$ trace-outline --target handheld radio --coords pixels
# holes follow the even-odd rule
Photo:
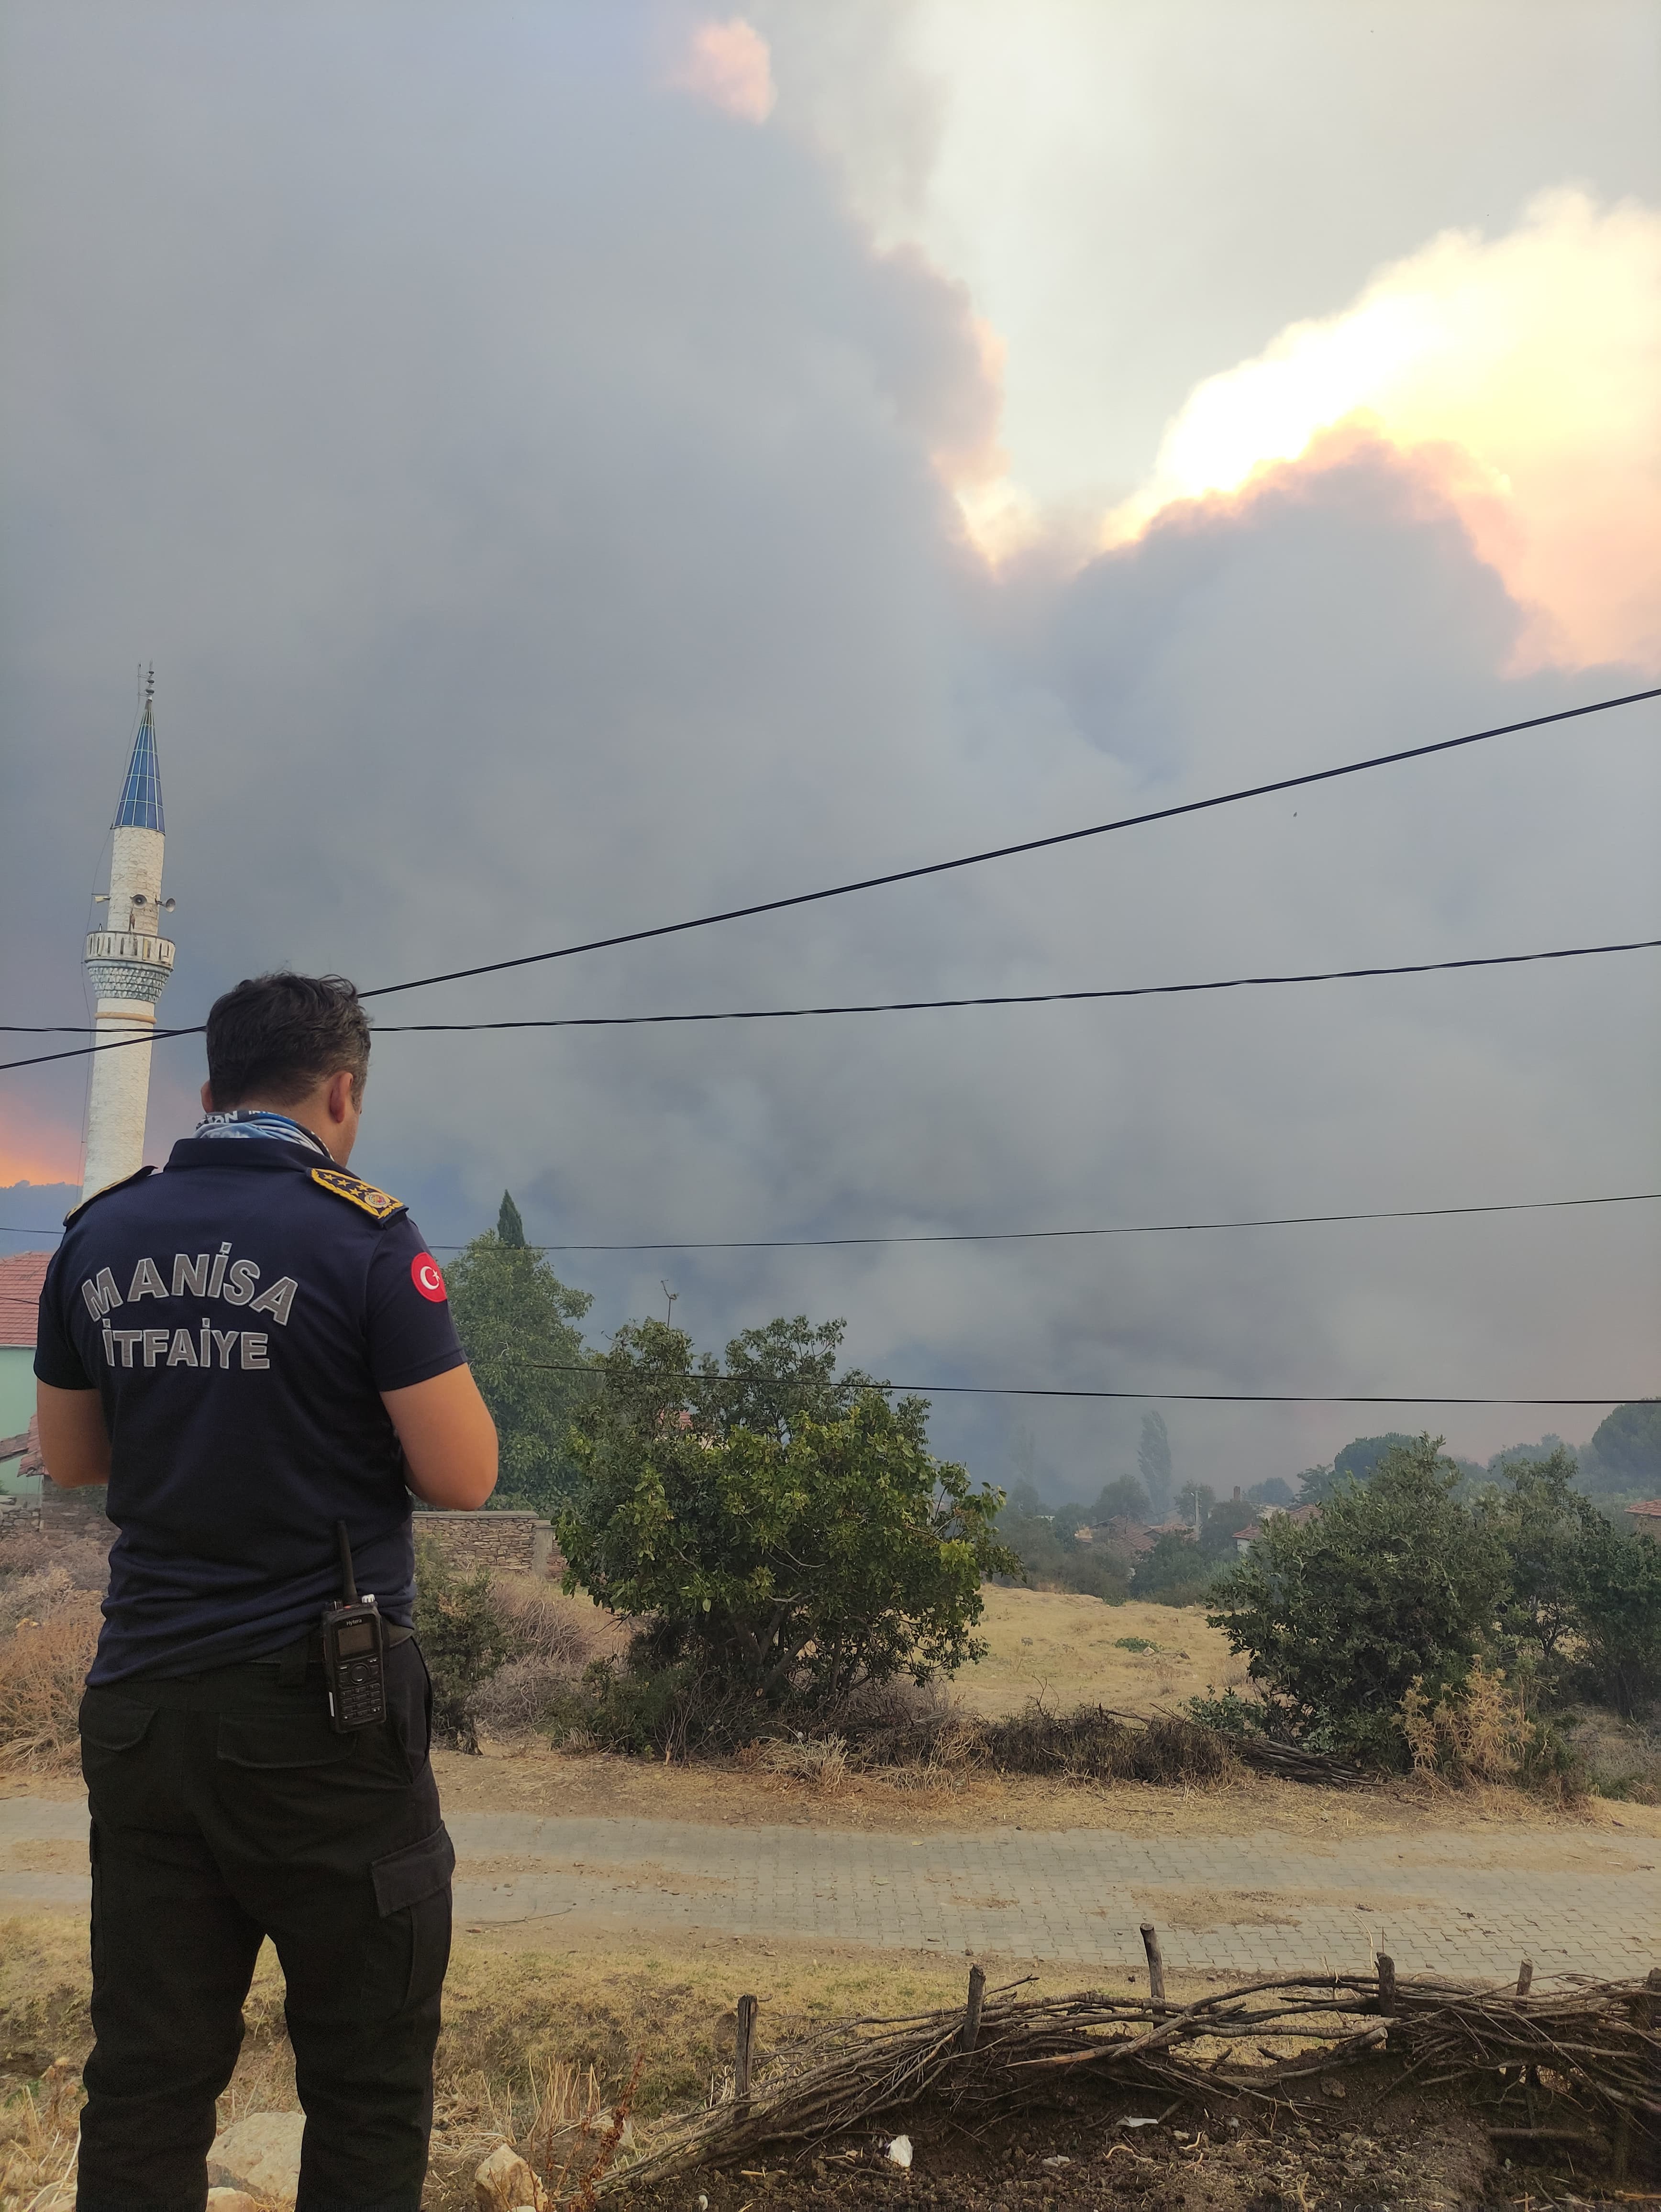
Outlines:
[[[359,1599],[356,1586],[350,1540],[344,1522],[335,1523],[342,1572],[343,1600],[322,1615],[321,1635],[332,1723],[336,1732],[343,1734],[383,1722],[386,1718],[383,1623],[373,1595]]]

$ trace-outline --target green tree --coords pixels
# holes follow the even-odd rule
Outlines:
[[[505,1193],[499,1227],[474,1239],[444,1272],[458,1333],[498,1432],[502,1455],[495,1504],[551,1513],[575,1479],[569,1440],[572,1416],[593,1386],[578,1323],[590,1307],[590,1295],[561,1283],[545,1260],[525,1245],[516,1208]],[[504,1236],[503,1230],[518,1230],[517,1243]]]
[[[1120,1517],[1145,1524],[1151,1514],[1150,1501],[1142,1484],[1135,1478],[1127,1474],[1104,1483],[1089,1517],[1092,1525],[1101,1525]]]
[[[1256,1507],[1245,1499],[1226,1499],[1214,1503],[1205,1513],[1200,1540],[1201,1553],[1209,1563],[1238,1556],[1237,1534],[1257,1519]]]
[[[1344,1483],[1329,1496],[1318,1516],[1299,1526],[1287,1516],[1273,1516],[1249,1552],[1214,1585],[1212,1624],[1223,1629],[1233,1650],[1249,1655],[1249,1671],[1295,1732],[1316,1734],[1338,1748],[1399,1765],[1405,1748],[1396,1723],[1402,1697],[1419,1677],[1431,1699],[1463,1680],[1506,1586],[1506,1559],[1499,1538],[1453,1498],[1458,1472],[1427,1434],[1383,1455],[1366,1484]]]
[[[625,1325],[598,1363],[604,1385],[579,1411],[573,1439],[581,1479],[557,1523],[568,1581],[620,1613],[654,1618],[653,1653],[660,1662],[687,1657],[774,1705],[793,1694],[832,1697],[904,1670],[920,1682],[978,1656],[983,1577],[1019,1572],[1019,1560],[993,1533],[1003,1493],[971,1486],[965,1471],[928,1451],[925,1401],[892,1404],[866,1376],[834,1371],[841,1322],[813,1328],[800,1316],[733,1339],[723,1364],[694,1358],[686,1334],[651,1320]]]
[[[1661,1402],[1617,1406],[1596,1430],[1588,1449],[1586,1472],[1590,1486],[1600,1492],[1618,1495],[1661,1494]]]
[[[1131,1583],[1131,1595],[1139,1599],[1178,1606],[1198,1601],[1206,1593],[1210,1573],[1210,1564],[1202,1558],[1196,1540],[1176,1530],[1168,1530],[1157,1538],[1152,1549],[1137,1560]]]
[[[1410,1447],[1415,1440],[1402,1432],[1387,1432],[1382,1435],[1354,1439],[1334,1455],[1333,1474],[1339,1480],[1348,1479],[1359,1483],[1368,1481],[1386,1457],[1405,1447]]]
[[[1291,1486],[1281,1477],[1271,1477],[1250,1487],[1246,1493],[1248,1500],[1256,1505],[1272,1504],[1290,1505],[1296,1502],[1296,1494]]]
[[[507,1249],[525,1249],[526,1243],[521,1215],[509,1192],[504,1190],[499,1210],[497,1236],[499,1244]]]
[[[1549,1666],[1558,1657],[1564,1638],[1578,1626],[1590,1553],[1606,1526],[1594,1507],[1574,1489],[1577,1469],[1574,1455],[1561,1445],[1545,1458],[1519,1457],[1501,1465],[1507,1489],[1487,1493],[1477,1504],[1478,1516],[1496,1534],[1506,1557],[1509,1588],[1500,1605],[1501,1629],[1538,1650],[1540,1660]]]
[[[1137,1454],[1140,1476],[1153,1511],[1164,1516],[1170,1510],[1172,1476],[1171,1451],[1167,1430],[1162,1414],[1155,1409],[1144,1414]]]
[[[1601,1520],[1587,1549],[1578,1608],[1585,1672],[1593,1692],[1630,1719],[1661,1695],[1661,1546],[1647,1535],[1634,1536],[1619,1532]]]

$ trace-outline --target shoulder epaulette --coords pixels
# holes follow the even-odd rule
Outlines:
[[[310,1170],[313,1182],[332,1194],[361,1209],[378,1221],[386,1221],[407,1210],[404,1202],[342,1170],[319,1168]]]
[[[145,1179],[157,1171],[153,1165],[146,1164],[128,1176],[117,1180],[87,1195],[63,1218],[65,1228],[92,1204],[118,1190]]]

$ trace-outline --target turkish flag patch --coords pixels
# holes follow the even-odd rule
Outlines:
[[[423,1252],[415,1257],[411,1264],[411,1279],[417,1291],[425,1298],[435,1303],[446,1302],[447,1293],[441,1271],[431,1255]]]

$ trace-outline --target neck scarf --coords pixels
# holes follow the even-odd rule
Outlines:
[[[332,1158],[326,1147],[313,1133],[287,1115],[266,1109],[240,1109],[228,1112],[207,1115],[198,1124],[194,1133],[198,1139],[274,1139],[302,1145],[326,1158]]]

